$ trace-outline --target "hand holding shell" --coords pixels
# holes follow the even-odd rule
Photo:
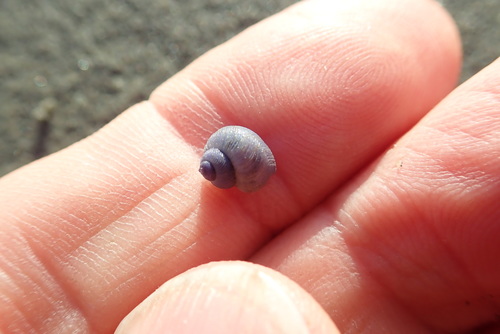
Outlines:
[[[227,126],[217,130],[208,140],[200,164],[199,171],[205,178],[210,181],[217,187],[225,189],[230,188],[236,185],[242,192],[252,192],[257,190],[264,186],[271,175],[276,172],[276,164],[275,159],[270,149],[256,133],[244,127],[238,126]]]

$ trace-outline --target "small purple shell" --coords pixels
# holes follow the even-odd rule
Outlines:
[[[229,126],[221,128],[217,131],[209,138],[204,150],[204,153],[201,159],[199,171],[205,178],[213,183],[217,187],[225,189],[235,186],[243,192],[252,192],[257,190],[264,186],[270,176],[276,172],[276,163],[273,155],[270,149],[256,133],[244,127],[238,126]]]

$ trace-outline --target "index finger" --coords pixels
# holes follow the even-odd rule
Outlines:
[[[455,86],[460,60],[459,40],[455,28],[435,3],[427,1],[384,1],[377,3],[362,1],[349,5],[333,1],[316,1],[312,3],[301,3],[246,31],[236,38],[209,52],[179,74],[160,86],[150,97],[154,106],[176,131],[177,136],[200,152],[208,137],[219,127],[233,124],[246,126],[260,134],[273,150],[278,166],[278,175],[264,191],[251,196],[243,196],[234,190],[220,195],[238,199],[238,211],[242,206],[261,223],[273,229],[280,229],[315,205],[407,130]],[[262,215],[260,209],[271,196],[275,208]],[[210,184],[204,185],[212,191]]]

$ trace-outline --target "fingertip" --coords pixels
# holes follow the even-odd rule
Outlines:
[[[313,299],[313,298],[292,281],[275,271],[258,265],[242,262],[217,262],[201,266],[186,272],[167,282],[128,315],[117,328],[117,333],[165,333],[166,329],[170,333],[271,333],[275,334],[284,333],[290,334],[299,333],[339,333],[328,316]]]

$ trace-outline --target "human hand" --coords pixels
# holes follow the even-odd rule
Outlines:
[[[460,66],[460,47],[457,32],[449,17],[435,2],[418,0],[312,1],[302,2],[258,24],[210,52],[159,87],[148,101],[132,107],[96,134],[64,150],[11,173],[0,180],[0,328],[2,332],[112,332],[120,322],[119,333],[333,333],[336,325],[342,332],[373,333],[467,332],[480,328],[497,329],[500,293],[499,241],[500,153],[499,60],[444,98],[455,86]],[[249,194],[215,188],[196,171],[204,142],[215,129],[227,124],[245,125],[260,134],[275,153],[278,172],[262,190]],[[213,260],[248,260],[248,262],[218,262],[202,265]]]

